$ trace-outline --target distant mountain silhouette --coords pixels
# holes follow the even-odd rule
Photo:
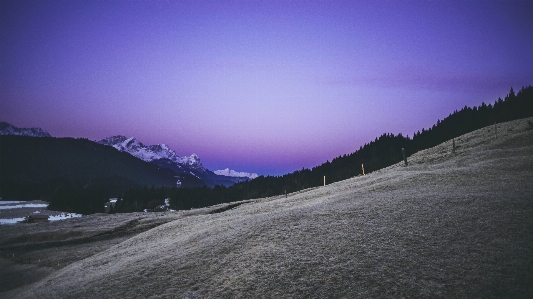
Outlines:
[[[42,137],[52,137],[48,132],[40,128],[18,128],[6,122],[0,122],[0,135],[14,135],[21,136]]]

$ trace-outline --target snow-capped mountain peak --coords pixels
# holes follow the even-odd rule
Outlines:
[[[185,165],[191,168],[204,171],[205,169],[201,163],[200,158],[195,154],[188,156],[179,157],[178,155],[165,144],[159,144],[146,146],[134,137],[127,138],[127,137],[120,135],[104,138],[99,143],[113,147],[120,151],[127,152],[136,157],[147,162],[162,159],[167,159],[181,165]]]
[[[52,137],[48,132],[40,128],[18,128],[6,122],[0,122],[0,135],[17,135],[21,136],[40,137]]]
[[[125,136],[119,135],[115,135],[117,136],[108,137],[99,141],[100,144],[109,145],[107,146],[112,146],[118,149],[119,148],[117,148],[119,144],[123,144],[125,141],[129,139]]]
[[[182,164],[190,166],[199,165],[201,165],[201,162],[199,157],[194,153],[190,156],[179,157],[179,163]]]
[[[99,143],[113,147],[120,151],[126,152],[144,161],[154,163],[160,167],[172,169],[178,176],[193,177],[202,181],[208,185],[213,186],[219,184],[223,184],[227,186],[231,186],[235,183],[245,181],[249,179],[253,179],[258,177],[256,173],[237,172],[229,169],[213,172],[205,168],[202,164],[198,155],[194,153],[189,156],[179,156],[165,144],[159,144],[146,146],[134,137],[129,138],[121,135],[117,135],[103,139]],[[177,184],[181,184],[181,177]]]
[[[256,173],[240,172],[235,171],[228,168],[225,168],[227,169],[214,171],[215,174],[220,175],[232,177],[247,177],[251,179],[254,179],[258,177],[258,176]]]

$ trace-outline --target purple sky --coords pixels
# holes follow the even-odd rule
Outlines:
[[[180,155],[198,154],[207,168],[214,170],[228,167],[235,170],[277,175],[315,166],[340,155],[350,153],[385,132],[412,136],[415,131],[429,127],[455,110],[504,97],[512,85],[516,90],[533,83],[533,6],[530,1],[427,1],[421,2],[305,1],[204,1],[2,1],[0,6],[0,119],[19,127],[41,127],[56,137],[83,137],[95,140],[114,135],[134,136],[146,144],[166,143]]]

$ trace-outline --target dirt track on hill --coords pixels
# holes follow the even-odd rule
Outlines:
[[[283,197],[277,197],[254,200],[225,211],[219,207],[155,215],[94,216],[68,220],[54,227],[50,225],[37,227],[43,232],[36,233],[26,228],[11,226],[1,227],[0,251],[26,246],[35,253],[55,250],[67,256],[74,247],[81,253],[62,266],[35,277],[34,282],[0,294],[6,298],[194,298],[366,298],[389,297],[472,298],[530,298],[533,292],[533,133],[525,119],[498,125],[497,137],[492,126],[456,138],[456,154],[451,153],[452,141],[412,155],[407,167],[400,163],[373,173]],[[49,231],[60,232],[62,237],[48,248],[32,247],[38,234],[47,235]],[[92,238],[106,231],[109,238],[77,243],[69,240]],[[133,220],[137,229],[126,227],[122,235],[113,231],[128,224]]]

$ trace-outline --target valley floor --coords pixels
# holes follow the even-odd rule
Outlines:
[[[222,206],[181,212],[111,215],[98,215],[42,224],[0,226],[0,298],[230,298],[371,298],[388,297],[473,298],[530,298],[533,294],[533,133],[527,121],[532,118],[499,124],[496,133],[492,125],[455,139],[456,153],[452,154],[452,140],[409,157],[409,165],[397,164],[379,171],[326,186],[284,196],[247,201],[224,212]],[[23,264],[6,254],[16,252],[23,257],[41,256],[49,263]]]

